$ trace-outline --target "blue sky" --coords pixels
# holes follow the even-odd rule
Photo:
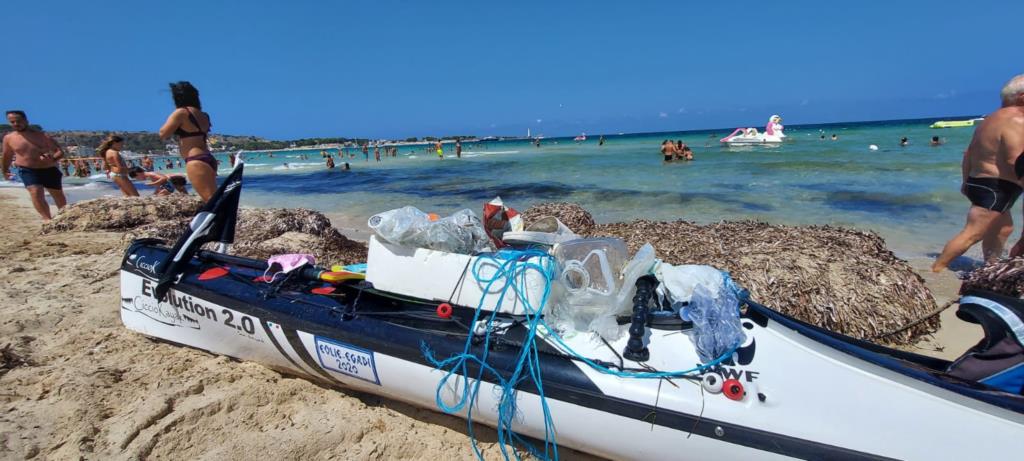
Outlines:
[[[533,134],[558,135],[679,130],[763,124],[771,113],[782,113],[787,124],[903,118],[984,113],[998,106],[998,90],[1011,76],[1024,72],[1020,19],[1024,16],[1024,1],[781,2],[481,2],[435,2],[192,1],[37,1],[4,5],[5,70],[0,76],[0,100],[6,108],[20,107],[46,129],[156,130],[172,107],[167,82],[185,79],[198,86],[216,132],[282,139],[314,136],[397,137],[456,134]]]

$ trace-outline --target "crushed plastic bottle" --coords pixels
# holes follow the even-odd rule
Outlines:
[[[368,220],[368,225],[383,241],[402,246],[424,248],[462,254],[473,254],[493,249],[480,220],[472,210],[464,209],[444,218],[437,219],[412,206],[407,206],[374,215]]]
[[[740,321],[739,300],[734,290],[723,283],[718,289],[714,291],[703,285],[695,285],[689,303],[680,313],[683,318],[691,320],[694,326],[693,333],[690,337],[702,362],[707,363],[716,359],[745,341],[745,335]]]

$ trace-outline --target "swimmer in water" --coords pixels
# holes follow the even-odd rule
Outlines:
[[[442,143],[439,139],[435,144],[435,146],[436,152],[439,158],[442,159],[444,158],[443,151]]]
[[[675,145],[669,140],[664,140],[661,146],[661,152],[663,156],[665,162],[671,162],[675,155]]]
[[[838,136],[836,134],[832,134],[831,136],[831,140],[835,141],[838,140]]]
[[[909,146],[909,141],[907,137],[902,137],[899,144],[902,147],[906,147],[908,144]]]
[[[943,144],[942,140],[937,136],[933,136],[931,139],[930,144],[933,147],[939,146]]]

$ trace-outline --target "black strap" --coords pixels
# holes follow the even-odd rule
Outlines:
[[[198,120],[193,114],[191,110],[187,107],[185,107],[190,121],[197,127],[197,131],[188,134],[204,134],[208,133],[210,128],[212,128],[212,122],[207,130],[203,130]]]

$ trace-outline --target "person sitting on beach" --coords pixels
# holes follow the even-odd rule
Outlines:
[[[155,187],[154,195],[162,196],[175,193],[188,194],[187,190],[185,189],[186,181],[185,177],[179,174],[163,174],[152,172],[148,172],[139,167],[133,167],[128,170],[128,175],[137,180],[149,180],[145,185]]]
[[[935,273],[946,269],[952,260],[960,256],[981,240],[984,261],[988,262],[1001,257],[1005,243],[1013,231],[1011,208],[1022,193],[1021,180],[1024,174],[1024,74],[1013,78],[1002,90],[1002,107],[986,117],[977,127],[970,143],[963,156],[961,192],[971,203],[964,228],[947,243],[931,268]],[[1024,251],[1024,236],[1012,249],[1009,255],[1014,256]]]
[[[128,171],[129,167],[121,155],[121,151],[125,140],[120,136],[111,134],[105,139],[97,149],[97,154],[104,159],[108,171],[108,175],[119,188],[125,196],[140,196],[131,180]]]
[[[933,136],[931,139],[930,144],[932,147],[939,146],[943,144],[942,140],[937,136]]]
[[[902,137],[899,144],[902,147],[904,147],[908,145],[909,143],[909,141],[907,137]]]
[[[179,139],[179,150],[185,161],[185,170],[190,182],[204,203],[211,198],[217,189],[216,178],[218,163],[209,150],[208,137],[212,125],[209,115],[202,111],[198,90],[187,81],[170,84],[171,93],[176,108],[171,114],[159,131],[160,140],[165,140],[174,135]]]
[[[335,162],[333,158],[333,156],[327,156],[326,159],[326,167],[329,169],[334,169],[335,167]]]
[[[10,169],[12,163],[19,168],[19,175],[30,197],[32,204],[44,222],[51,220],[50,208],[45,198],[44,191],[49,194],[60,211],[66,206],[66,200],[62,188],[62,175],[56,164],[64,157],[65,153],[58,143],[41,131],[30,128],[26,114],[20,110],[9,110],[6,114],[8,122],[13,131],[4,136],[2,142],[2,172],[5,179],[13,179]]]

